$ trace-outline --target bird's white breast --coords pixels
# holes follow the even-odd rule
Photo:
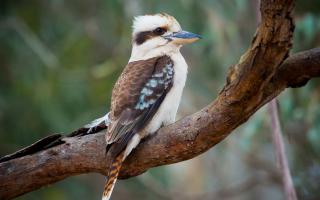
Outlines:
[[[162,125],[167,125],[172,123],[176,121],[175,120],[178,108],[180,103],[183,90],[186,81],[187,75],[187,65],[185,60],[179,51],[171,54],[170,56],[174,63],[174,79],[172,88],[170,90],[163,101],[158,110],[148,125],[145,130],[147,134],[153,133],[157,131]]]

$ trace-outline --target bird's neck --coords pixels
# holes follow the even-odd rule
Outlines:
[[[180,54],[180,47],[182,46],[170,46],[168,45],[155,48],[151,49],[147,49],[142,47],[142,46],[133,45],[130,60],[129,58],[129,62],[137,61],[140,60],[144,60],[155,57],[166,55],[171,56],[171,55]]]

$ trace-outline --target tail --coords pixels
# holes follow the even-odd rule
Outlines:
[[[110,198],[115,184],[120,170],[121,168],[124,157],[124,153],[121,153],[116,157],[110,166],[108,173],[108,179],[106,183],[105,184],[103,193],[102,200],[109,200]]]

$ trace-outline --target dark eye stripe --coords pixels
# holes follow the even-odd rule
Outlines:
[[[139,45],[143,44],[143,43],[149,39],[150,39],[157,36],[163,35],[167,30],[168,29],[161,27],[156,28],[155,30],[151,31],[145,31],[137,33],[134,39],[135,43]]]
[[[145,31],[137,33],[135,39],[134,39],[136,43],[136,44],[140,45],[144,43],[147,40],[153,37],[153,32],[151,31]]]

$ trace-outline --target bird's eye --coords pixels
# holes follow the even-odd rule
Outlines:
[[[166,31],[166,29],[159,27],[157,28],[153,31],[156,35],[163,35]]]

